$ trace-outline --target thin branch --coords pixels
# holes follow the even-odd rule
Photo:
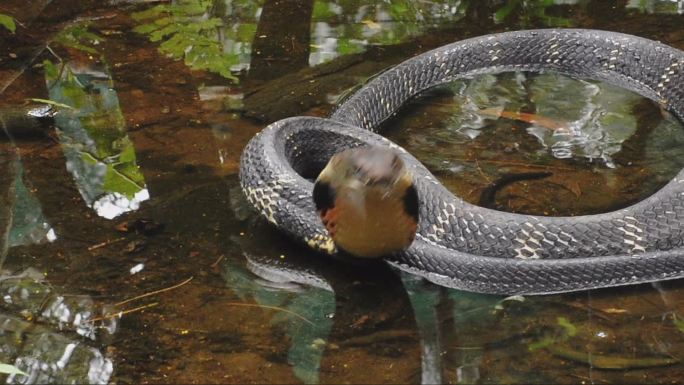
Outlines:
[[[143,298],[157,294],[172,290],[182,286],[190,282],[194,277],[192,275],[191,277],[180,283],[173,286],[158,290],[140,295],[120,302],[115,304],[114,306],[120,306],[127,303]]]
[[[121,237],[113,240],[107,240],[103,242],[88,247],[87,251],[92,251],[112,244],[115,243],[122,241],[126,239],[125,237]]]
[[[101,317],[97,317],[87,320],[91,323],[104,320],[109,319],[116,317],[120,317],[124,315],[143,310],[149,308],[157,306],[160,303],[155,302],[153,303],[126,310],[115,313],[109,313]]]

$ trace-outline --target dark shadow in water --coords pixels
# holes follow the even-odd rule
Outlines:
[[[315,0],[266,0],[263,6],[252,45],[252,52],[249,72],[246,81],[261,81],[277,78],[289,73],[295,72],[307,66],[310,52],[310,22]]]

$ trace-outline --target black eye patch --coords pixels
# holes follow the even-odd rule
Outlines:
[[[322,181],[317,181],[314,186],[313,193],[313,198],[317,211],[323,211],[334,207],[335,194],[329,183]]]
[[[416,188],[412,183],[407,189],[405,194],[403,198],[404,208],[408,215],[415,219],[416,222],[418,222],[419,216],[419,200]]]

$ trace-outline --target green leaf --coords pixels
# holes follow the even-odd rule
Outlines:
[[[21,370],[16,367],[16,366],[8,364],[0,363],[0,373],[5,374],[17,374],[21,375],[28,376],[28,374]]]
[[[156,17],[162,13],[168,12],[168,6],[163,4],[162,5],[158,5],[144,11],[138,12],[132,14],[132,18],[137,21]]]
[[[125,163],[129,162],[134,163],[136,159],[135,149],[134,148],[130,142],[129,143],[129,144],[124,147],[119,156],[119,162],[124,163]]]
[[[675,317],[673,320],[674,325],[675,325],[680,332],[684,333],[684,320],[678,319],[680,318]]]
[[[498,23],[503,22],[518,5],[519,4],[519,0],[514,0],[516,1],[511,1],[508,3],[502,8],[496,11],[494,15],[494,20]]]
[[[176,60],[184,60],[185,64],[193,69],[214,72],[237,83],[238,78],[231,73],[230,67],[239,62],[239,53],[226,53],[221,41],[217,37],[217,28],[224,25],[223,20],[217,17],[209,17],[213,0],[179,0],[171,4],[161,5],[133,15],[136,20],[144,20],[148,22],[134,28],[135,32],[146,35],[150,41],[160,42],[159,51]],[[236,28],[227,28],[226,33],[233,36],[237,35],[237,40],[246,43],[251,42],[256,30],[256,24],[240,25]]]
[[[110,192],[117,192],[125,196],[130,199],[144,187],[140,185],[128,176],[118,170],[113,165],[109,164],[107,168],[104,180],[103,190]]]
[[[574,325],[564,317],[557,317],[557,322],[559,326],[563,327],[563,328],[565,332],[565,336],[571,337],[576,335],[577,333],[577,327]]]
[[[75,24],[63,30],[55,37],[54,41],[67,47],[69,47],[93,54],[98,54],[98,51],[91,46],[102,42],[103,38],[94,33],[88,31],[88,24],[84,22],[84,23]]]
[[[320,0],[316,0],[314,3],[312,14],[313,15],[312,20],[315,21],[323,21],[331,19],[337,15],[331,10],[331,7],[328,1]]]
[[[10,32],[15,33],[16,29],[16,25],[14,19],[10,16],[4,14],[0,14],[0,25],[1,25],[10,31]]]
[[[528,344],[528,350],[530,351],[534,351],[539,349],[548,347],[556,342],[556,339],[552,337],[548,336],[543,338],[538,341]]]
[[[59,74],[59,70],[55,64],[48,60],[44,60],[43,63],[43,67],[47,78],[53,81],[57,78]]]

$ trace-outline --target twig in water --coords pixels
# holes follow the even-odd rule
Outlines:
[[[225,255],[222,254],[217,260],[210,265],[211,268],[215,268],[220,262],[221,261],[225,258]]]
[[[116,317],[120,317],[126,314],[129,314],[138,311],[157,306],[160,303],[155,302],[153,303],[126,310],[114,313],[108,313],[101,317],[97,317],[87,320],[91,323],[104,320],[109,319]]]
[[[191,277],[180,283],[173,286],[147,293],[128,299],[115,304],[114,306],[120,306],[129,302],[130,302],[153,295],[175,289],[184,285],[190,282],[194,277],[192,275]]]
[[[118,242],[125,240],[125,237],[121,237],[113,240],[108,240],[88,247],[88,251],[92,251],[112,244]]]

